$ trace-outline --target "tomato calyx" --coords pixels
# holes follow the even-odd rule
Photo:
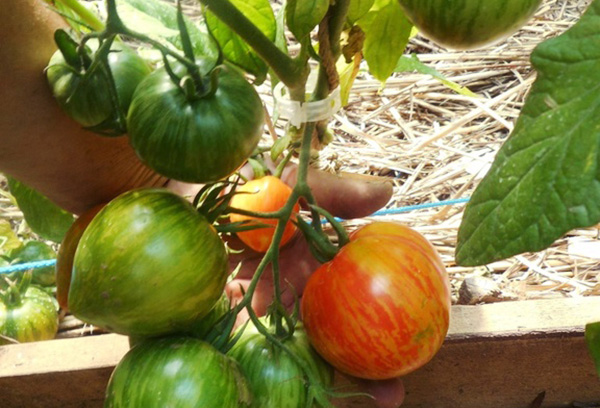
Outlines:
[[[0,291],[0,297],[5,306],[9,309],[19,308],[23,303],[23,297],[30,285],[33,277],[32,269],[25,272],[17,275],[14,279],[4,276],[3,278],[7,287]]]
[[[313,213],[313,220],[311,224],[307,223],[304,219],[299,216],[296,219],[296,224],[305,236],[312,254],[321,263],[325,263],[333,259],[337,254],[341,248],[349,242],[349,237],[346,231],[339,221],[331,214],[324,209],[316,205],[311,204],[309,207]],[[321,224],[321,216],[325,218],[331,225],[336,235],[337,240],[337,244],[333,243],[327,234],[324,233]],[[315,218],[314,214],[318,215]]]

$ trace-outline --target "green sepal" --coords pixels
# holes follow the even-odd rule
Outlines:
[[[87,52],[79,53],[79,43],[72,38],[64,29],[57,29],[54,33],[54,40],[66,62],[77,71],[81,71],[88,68],[92,61]]]

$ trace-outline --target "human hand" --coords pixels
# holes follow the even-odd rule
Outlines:
[[[390,199],[392,192],[392,183],[379,178],[350,174],[334,175],[311,168],[308,175],[308,183],[318,204],[334,215],[346,219],[366,217],[385,205]],[[282,299],[284,305],[290,308],[302,293],[309,276],[320,264],[312,255],[304,237],[299,233],[281,249],[279,258]],[[393,379],[382,381],[373,381],[363,380],[336,373],[335,387],[342,392],[367,394],[372,397],[360,396],[336,399],[334,403],[339,408],[358,406],[362,407],[391,408],[400,406],[404,398],[404,388],[401,379]],[[254,273],[264,254],[252,251],[234,237],[228,240],[228,246],[243,252],[230,256],[230,266],[232,270],[241,264],[241,268],[227,288],[228,294],[233,303],[238,302],[247,288]],[[264,315],[273,298],[273,276],[269,268],[263,274],[254,293],[252,306],[258,315]],[[288,165],[282,176],[282,180],[292,187],[295,183],[297,167]],[[239,321],[243,321],[248,317],[242,311]]]

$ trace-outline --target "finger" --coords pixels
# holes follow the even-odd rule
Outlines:
[[[283,305],[289,309],[293,308],[297,299],[301,296],[309,276],[321,264],[312,257],[306,241],[300,236],[292,240],[282,248],[279,259],[281,298]],[[241,289],[246,290],[263,255],[255,253],[249,250],[244,250],[243,252],[232,257],[234,263],[238,259],[243,259],[241,268],[236,277],[228,286],[228,292],[232,300],[240,300],[243,294]],[[272,301],[273,293],[273,277],[272,270],[269,265],[262,275],[255,290],[252,305],[257,314],[263,315]]]
[[[393,193],[393,184],[390,179],[372,176],[348,173],[334,174],[311,168],[308,173],[307,180],[318,205],[330,212],[334,215],[344,219],[359,218],[370,215],[387,204]],[[296,181],[298,168],[294,165],[289,165],[282,174],[282,180],[292,186]]]
[[[335,375],[334,386],[343,393],[348,393],[365,394],[348,397],[338,398],[334,400],[335,406],[339,408],[348,408],[356,406],[375,408],[396,408],[401,406],[404,401],[405,395],[405,391],[403,383],[400,378],[396,378],[385,380],[365,380],[352,377],[336,372]]]

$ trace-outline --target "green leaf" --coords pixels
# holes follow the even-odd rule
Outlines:
[[[167,42],[179,50],[183,50],[183,43],[178,29],[177,10],[173,5],[160,0],[125,0],[117,2],[118,10],[120,16],[130,29],[145,34],[158,41]],[[184,20],[193,46],[193,50],[196,57],[205,57],[211,60],[216,60],[218,56],[218,50],[216,45],[210,36],[203,21],[197,24],[185,16]]]
[[[44,238],[56,242],[61,242],[66,232],[74,220],[73,215],[63,210],[53,203],[47,198],[35,190],[8,176],[8,183],[10,191],[24,215],[26,221],[32,231]]]
[[[0,219],[0,254],[5,254],[9,251],[20,247],[22,243],[14,231],[12,230],[11,225],[7,220]]]
[[[299,41],[303,40],[322,20],[325,16],[329,8],[330,0],[288,0],[286,6],[286,15],[287,25],[289,29]]]
[[[211,12],[207,10],[206,17],[206,21],[210,30],[220,45],[225,59],[238,66],[256,77],[256,82],[259,83],[263,81],[268,71],[267,65],[252,49],[243,39],[232,31],[227,25],[222,22]],[[275,41],[277,26],[274,13],[269,0],[230,0],[231,3],[255,25],[271,40]]]
[[[348,12],[347,19],[350,24],[351,25],[357,22],[361,18],[366,15],[374,4],[376,0],[350,0],[350,3]]]
[[[454,82],[447,79],[439,72],[435,69],[421,62],[416,54],[411,54],[411,56],[403,56],[399,59],[394,72],[414,72],[414,71],[431,76],[438,80],[448,88],[462,95],[473,97],[478,97],[478,95],[472,92],[466,87],[461,86]]]
[[[533,52],[531,60],[538,74],[512,134],[500,150],[489,172],[478,186],[466,208],[458,234],[456,261],[462,265],[478,265],[492,262],[525,252],[543,250],[572,228],[592,226],[600,221],[600,72],[598,64],[600,57],[600,0],[595,0],[577,24],[560,36],[540,44]]]
[[[585,336],[586,342],[591,355],[594,361],[597,371],[597,372],[600,377],[600,322],[596,322],[594,323],[590,323],[586,325]]]
[[[399,59],[402,55],[409,40],[412,27],[412,24],[408,21],[400,7],[398,2],[393,0],[382,1],[377,4],[379,8],[371,10],[363,19],[359,20],[359,25],[365,33],[364,51],[364,55],[371,73],[375,78],[384,83],[395,70]]]

